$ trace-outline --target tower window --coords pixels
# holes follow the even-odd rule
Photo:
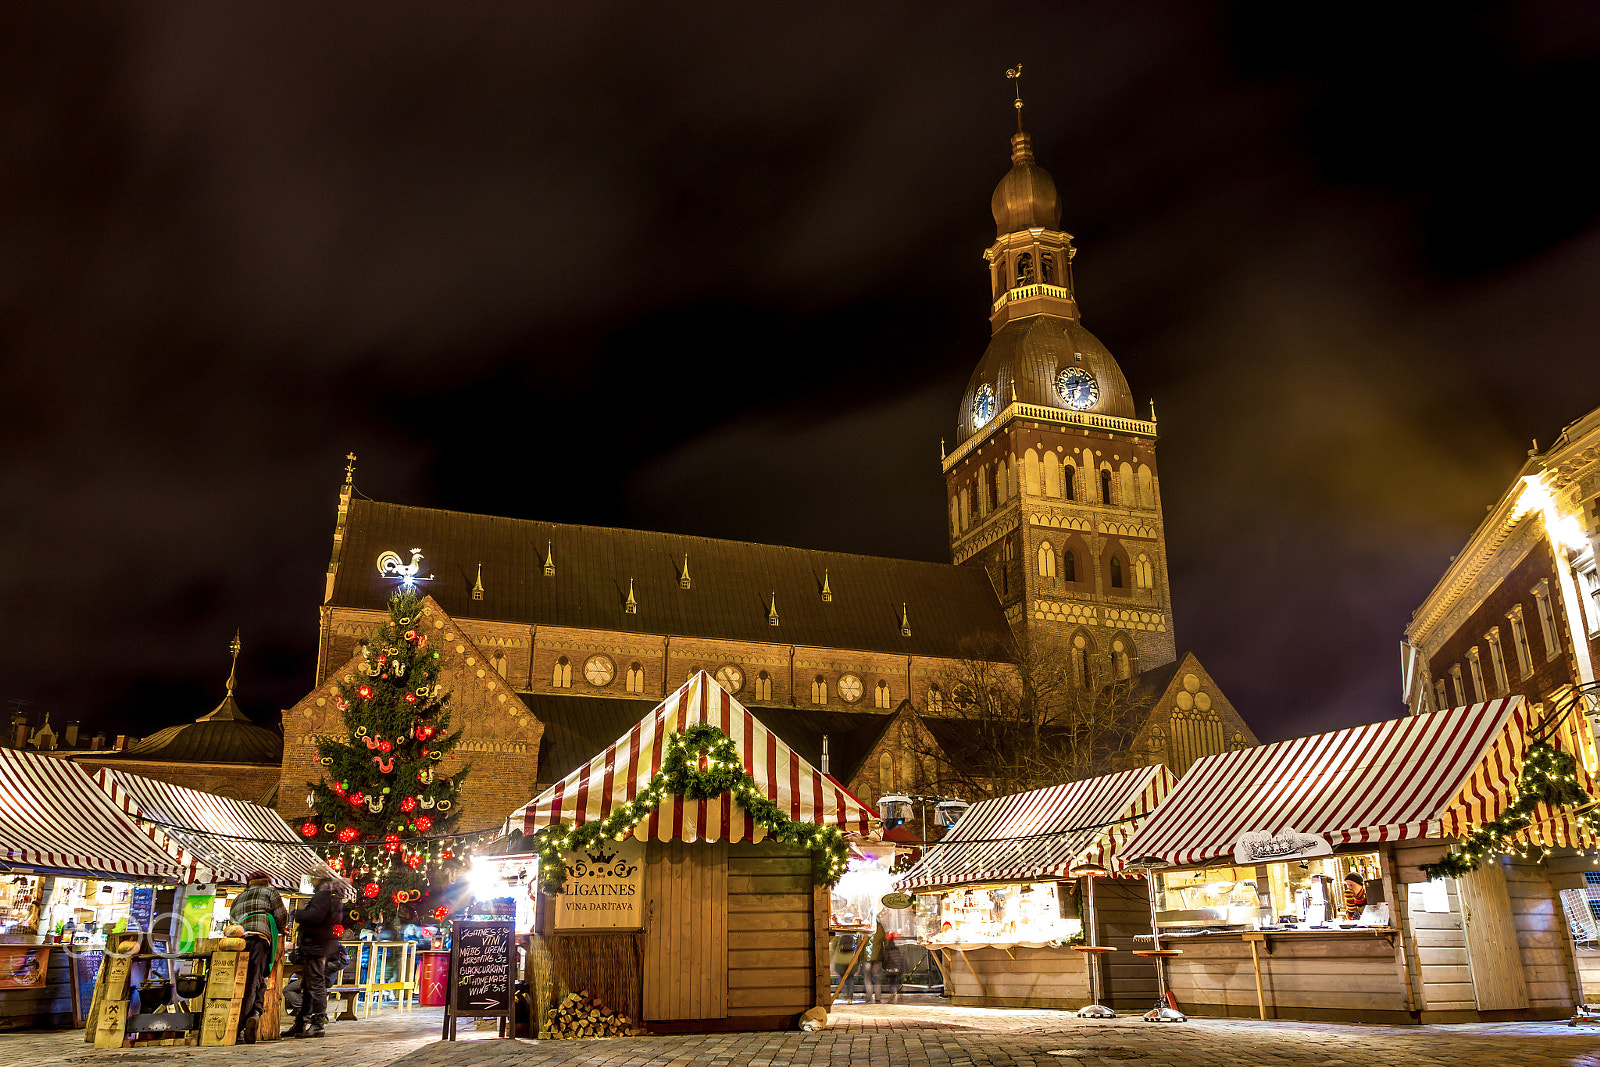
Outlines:
[[[1102,469],[1100,473],[1101,491],[1101,503],[1109,506],[1112,502],[1112,475],[1110,469]]]
[[[1041,542],[1038,551],[1038,572],[1041,577],[1052,578],[1056,576],[1056,561],[1053,548],[1049,542]]]
[[[1076,486],[1076,467],[1069,462],[1064,464],[1062,469],[1063,493],[1064,498],[1068,500],[1076,500],[1075,490]]]
[[[1435,682],[1436,698],[1438,706],[1436,710],[1444,710],[1450,707],[1448,700],[1445,680],[1438,678]]]
[[[827,684],[823,675],[817,675],[814,680],[812,686],[812,703],[818,705],[823,705],[827,704]]]
[[[640,663],[634,662],[629,667],[626,673],[626,691],[630,693],[644,693],[644,673]]]
[[[875,707],[886,709],[890,707],[890,687],[886,681],[880,680],[877,684],[875,692]]]
[[[1022,286],[1031,284],[1035,281],[1034,263],[1031,253],[1024,252],[1018,257],[1016,263],[1016,286]]]
[[[1070,549],[1065,552],[1063,556],[1061,577],[1066,581],[1076,581],[1075,570],[1075,555]]]
[[[1464,684],[1460,663],[1450,666],[1449,675],[1455,696],[1455,707],[1465,706],[1470,703]]]
[[[1123,568],[1120,558],[1113,556],[1110,561],[1110,573],[1111,587],[1120,589],[1124,587],[1123,572]]]
[[[1136,585],[1140,588],[1149,589],[1153,588],[1153,567],[1147,555],[1141,554],[1135,564]]]
[[[571,665],[568,657],[562,656],[557,661],[553,668],[552,685],[556,688],[571,688]]]
[[[1130,664],[1130,658],[1125,644],[1122,639],[1118,639],[1113,642],[1111,654],[1114,676],[1118,679],[1127,679],[1131,675]]]
[[[1040,261],[1041,269],[1041,281],[1045,284],[1054,284],[1055,280],[1054,271],[1054,258],[1049,252],[1041,253]]]
[[[1044,495],[1051,497],[1057,497],[1061,496],[1060,485],[1060,463],[1055,453],[1051,451],[1045,451],[1043,458],[1043,487]]]
[[[754,699],[761,701],[772,701],[772,682],[770,674],[765,671],[760,671],[755,680],[754,691]]]

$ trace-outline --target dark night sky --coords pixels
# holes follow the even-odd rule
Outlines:
[[[951,432],[959,391],[986,344],[988,196],[1008,165],[1009,65],[1024,62],[1028,128],[1061,190],[1085,322],[1117,355],[1138,397],[1155,397],[1179,645],[1196,651],[1265,740],[1397,715],[1399,636],[1409,616],[1526,454],[1600,401],[1600,195],[1592,144],[1600,95],[1600,8],[1584,3],[1397,5],[1228,5],[1172,4],[583,5],[39,5],[9,12],[0,54],[0,353],[7,401],[0,438],[0,698],[135,735],[203,713],[220,699],[231,632],[242,626],[241,701],[268,723],[311,686],[317,615],[345,451],[359,453],[358,487],[377,499],[561,521],[622,525],[926,559],[947,559],[937,443]]]

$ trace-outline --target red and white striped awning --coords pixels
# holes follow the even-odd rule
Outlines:
[[[1461,836],[1504,813],[1515,791],[1527,745],[1528,709],[1520,695],[1477,704],[1205,757],[1198,761],[1122,850],[1125,857],[1157,856],[1174,865],[1194,865],[1232,854],[1235,843],[1246,832],[1279,833],[1289,828],[1325,837],[1332,845],[1370,843],[1418,837]],[[1540,806],[1527,839],[1584,844],[1567,816]],[[1579,757],[1579,776],[1586,789],[1595,788]]]
[[[9,866],[95,877],[154,882],[187,882],[197,880],[199,863],[174,842],[158,842],[141,831],[95,783],[85,769],[70,761],[13,749],[0,749],[0,858]]]
[[[1115,871],[1122,867],[1121,846],[1175,785],[1176,779],[1164,765],[1156,765],[976,803],[969,807],[941,841],[925,849],[923,858],[897,883],[903,892],[995,882],[1021,882],[1067,877],[1071,868],[1091,862]]]
[[[209,870],[208,881],[243,883],[257,870],[265,872],[280,889],[299,890],[304,878],[313,882],[330,873],[321,858],[305,845],[277,812],[252,803],[163,782],[112,768],[101,768],[92,777],[116,807],[136,820],[153,842],[172,841]]]
[[[696,723],[708,722],[727,733],[737,745],[745,768],[768,797],[793,820],[864,833],[875,814],[839,784],[800,757],[704,671],[699,671],[624,735],[591,760],[511,815],[506,828],[532,833],[558,823],[577,825],[604,818],[617,806],[636,797],[662,765],[665,737]],[[655,840],[759,842],[766,834],[727,794],[711,800],[692,801],[672,796],[635,828],[634,836],[641,841]]]

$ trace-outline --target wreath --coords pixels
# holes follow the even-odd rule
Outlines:
[[[666,737],[662,767],[636,796],[600,820],[576,826],[559,822],[532,835],[539,858],[541,888],[550,896],[563,892],[566,875],[564,854],[624,839],[670,795],[692,800],[709,800],[728,794],[774,839],[813,851],[813,869],[817,883],[833,886],[845,871],[849,848],[838,828],[793,820],[768,798],[745,768],[732,738],[710,723],[697,723]]]

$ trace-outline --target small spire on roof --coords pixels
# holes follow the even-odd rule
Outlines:
[[[237,659],[242,647],[240,636],[241,631],[236,628],[236,632],[230,643],[229,648],[232,658],[230,666],[230,673],[226,682],[226,689],[227,695],[231,696],[235,688]]]
[[[1157,421],[1154,401],[1152,396],[1150,400],[1151,421],[1153,424]]]
[[[780,621],[776,604],[776,592],[773,590],[767,618],[770,626],[780,626]]]
[[[346,476],[345,481],[345,485],[353,485],[353,475],[357,458],[355,453],[351,452],[347,454],[347,465],[345,469]]]
[[[554,576],[555,572],[555,567],[552,554],[552,542],[547,541],[547,550],[543,565],[543,574],[547,577]]]
[[[941,437],[940,443],[941,455],[941,461],[945,459],[947,455],[945,438]]]
[[[1011,403],[1015,404],[1017,401],[1017,394],[1016,392],[1014,378],[1009,379],[1010,391],[1010,397]]]
[[[911,630],[908,615],[907,606],[904,601],[902,604],[901,635],[907,637],[911,636]]]
[[[477,566],[477,573],[474,585],[472,589],[472,599],[476,601],[482,601],[484,594],[484,590],[482,582],[482,565],[480,560]]]
[[[630,575],[629,582],[628,592],[624,607],[624,612],[628,614],[637,614],[638,606],[635,596],[633,579]]]
[[[828,569],[825,567],[824,578],[821,590],[821,599],[825,602],[831,602],[833,598],[831,589]]]
[[[689,569],[689,557],[686,551],[684,558],[679,580],[680,587],[686,590],[691,588],[691,579]]]

